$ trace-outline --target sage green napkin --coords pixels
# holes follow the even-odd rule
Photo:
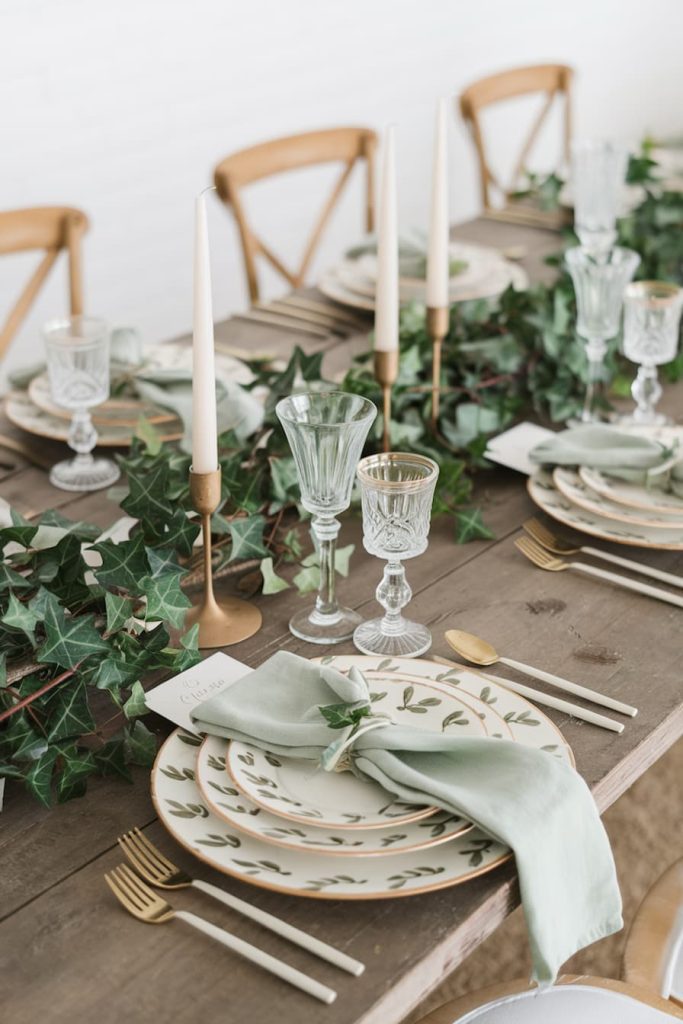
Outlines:
[[[529,456],[532,462],[543,465],[582,466],[599,469],[612,476],[648,487],[670,491],[683,497],[683,451],[674,447],[668,447],[655,439],[600,424],[586,424],[562,431],[543,441],[533,448]]]
[[[393,794],[410,803],[433,804],[471,820],[491,836],[511,847],[515,854],[532,955],[534,979],[543,984],[552,983],[562,963],[577,950],[622,928],[621,901],[609,842],[586,784],[572,768],[551,754],[508,741],[490,738],[457,738],[392,724],[361,734],[352,748],[352,767],[357,776],[375,779]],[[208,734],[241,740],[280,755],[309,758],[322,763],[329,760],[351,731],[331,730],[319,708],[330,704],[370,705],[368,687],[362,674],[354,668],[347,677],[330,666],[316,665],[287,652],[278,652],[259,668],[199,706],[191,715],[197,728]]]
[[[399,238],[398,247],[399,271],[401,276],[426,279],[427,253],[428,243],[426,234],[414,228],[401,234]],[[375,254],[377,250],[377,241],[376,236],[370,235],[360,243],[346,251],[346,256],[350,259],[357,259],[362,256],[369,253]],[[469,266],[465,260],[451,259],[449,263],[449,276],[453,277],[463,272]]]

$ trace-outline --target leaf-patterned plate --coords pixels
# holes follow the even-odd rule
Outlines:
[[[281,757],[234,740],[229,746],[226,758],[227,770],[236,787],[256,804],[283,819],[335,829],[369,829],[400,825],[423,818],[432,813],[434,808],[402,802],[374,781],[360,779],[349,772],[326,772],[307,759]],[[486,736],[485,722],[452,693],[434,690],[428,679],[405,683],[395,679],[388,672],[382,678],[382,688],[371,693],[373,710],[389,715],[398,724],[408,724],[421,730],[440,732],[457,716],[459,735]],[[339,736],[331,731],[331,741]]]
[[[530,496],[537,505],[551,517],[567,526],[600,539],[626,545],[646,548],[666,550],[683,550],[683,525],[677,530],[631,525],[606,518],[574,504],[558,491],[550,474],[540,468],[528,479],[527,488]]]
[[[335,830],[322,828],[312,823],[287,822],[256,804],[238,790],[226,776],[225,763],[228,741],[207,735],[198,751],[195,769],[197,784],[203,800],[211,811],[230,825],[265,842],[288,848],[346,856],[371,856],[401,853],[443,843],[463,834],[474,826],[462,818],[445,811],[439,811],[423,819],[397,827],[393,826],[382,829]]]
[[[617,504],[650,513],[666,514],[683,518],[683,498],[656,488],[650,488],[615,478],[604,472],[587,467],[579,467],[579,474],[582,481],[595,492]]]
[[[512,856],[508,848],[476,829],[439,846],[389,857],[360,858],[341,867],[339,858],[328,854],[289,849],[278,849],[246,833],[230,828],[206,807],[195,781],[195,761],[200,739],[179,729],[172,733],[160,749],[151,776],[153,802],[161,822],[178,842],[201,860],[227,875],[263,888],[312,898],[350,900],[403,897],[453,886],[490,871]]]
[[[553,481],[558,490],[572,503],[611,520],[637,526],[652,527],[681,532],[683,528],[683,511],[678,515],[670,511],[666,513],[654,511],[649,512],[624,506],[598,493],[586,484],[580,473],[564,467],[556,467],[553,472]]]

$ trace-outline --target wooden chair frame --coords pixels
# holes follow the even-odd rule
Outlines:
[[[0,212],[0,255],[44,249],[44,256],[31,276],[0,330],[0,358],[3,356],[62,250],[67,250],[69,264],[70,311],[73,316],[83,313],[82,259],[81,240],[89,225],[86,215],[78,209],[67,207],[40,207]]]
[[[667,971],[672,950],[671,944],[683,911],[683,858],[671,866],[657,881],[645,896],[635,916],[630,929],[623,956],[622,977],[625,982],[634,984],[670,998],[669,993],[664,991],[667,985]],[[675,999],[672,1004],[679,1005]]]
[[[527,979],[519,979],[514,981],[493,985],[448,1002],[439,1007],[420,1020],[417,1024],[454,1024],[467,1014],[489,1003],[504,997],[524,992],[533,987]],[[627,982],[584,975],[563,975],[557,981],[557,985],[576,985],[603,988],[626,995],[671,1016],[672,1018],[683,1020],[683,1010],[647,989],[640,988]]]
[[[568,163],[572,128],[571,101],[572,68],[566,65],[550,64],[517,68],[482,79],[472,84],[460,95],[459,104],[461,115],[471,130],[479,164],[481,196],[484,209],[491,209],[491,187],[497,188],[506,201],[517,186],[529,155],[538,137],[541,128],[556,98],[564,96],[565,106],[562,159]],[[534,121],[515,165],[509,188],[505,188],[493,173],[487,159],[479,114],[488,106],[515,97],[544,91],[546,99]]]
[[[375,158],[377,143],[376,132],[366,128],[347,127],[312,132],[269,141],[235,153],[220,162],[214,170],[214,180],[220,199],[232,208],[240,236],[251,303],[259,302],[259,291],[256,258],[262,256],[295,288],[302,285],[319,242],[336,204],[357,162],[365,159],[367,169],[364,220],[366,232],[372,232],[375,219],[374,192]],[[275,253],[257,236],[248,223],[241,197],[242,188],[254,182],[278,173],[330,162],[342,162],[344,166],[307,243],[299,268],[291,272]]]

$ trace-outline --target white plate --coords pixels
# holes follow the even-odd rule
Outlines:
[[[579,467],[579,475],[583,482],[595,492],[619,505],[647,512],[683,516],[683,498],[656,488],[648,489],[640,485],[617,479],[599,470],[586,467]]]
[[[161,822],[178,842],[201,860],[223,873],[259,887],[312,898],[348,900],[397,898],[454,886],[491,870],[509,859],[509,849],[476,829],[441,846],[384,858],[370,857],[342,863],[333,855],[279,849],[235,829],[226,828],[226,823],[211,813],[203,801],[194,778],[194,769],[199,738],[176,729],[161,747],[152,771],[152,799]]]
[[[648,514],[640,510],[621,505],[598,493],[585,483],[580,473],[564,467],[556,467],[553,472],[553,481],[558,490],[573,504],[602,516],[612,521],[622,522],[637,527],[652,527],[668,530],[683,531],[683,513],[676,517],[672,515],[652,512]]]
[[[332,829],[372,829],[401,825],[429,816],[435,809],[401,802],[377,783],[361,779],[349,772],[326,772],[308,759],[286,758],[234,740],[229,746],[226,759],[226,768],[236,787],[254,803],[282,819]],[[381,687],[370,694],[375,712],[389,714],[397,724],[408,724],[423,731],[441,732],[448,728],[449,721],[458,721],[458,736],[487,736],[485,723],[476,712],[466,707],[455,694],[433,687],[429,679],[407,682],[391,677],[388,665],[381,679]]]
[[[384,829],[328,830],[314,824],[290,823],[258,806],[237,790],[226,777],[225,764],[228,742],[218,737],[207,736],[198,751],[196,765],[196,782],[206,805],[216,816],[239,830],[276,846],[343,856],[370,856],[396,854],[440,844],[463,834],[474,826],[462,818],[441,810],[419,821]]]
[[[667,550],[683,550],[683,527],[679,531],[624,524],[601,516],[573,504],[557,490],[549,473],[539,469],[528,479],[527,488],[531,498],[541,509],[556,520],[579,531],[603,540],[638,547]]]

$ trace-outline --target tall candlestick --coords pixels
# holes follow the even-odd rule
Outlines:
[[[205,199],[203,191],[195,200],[194,283],[192,422],[192,471],[197,474],[212,473],[218,468],[216,395],[213,322],[209,245]]]
[[[399,302],[398,273],[398,227],[395,156],[395,134],[393,125],[388,128],[384,153],[378,221],[377,262],[377,275],[375,305],[375,351],[398,350],[398,324]]]
[[[436,117],[433,158],[431,208],[427,263],[427,305],[432,308],[448,305],[449,266],[449,225],[448,202],[447,145],[447,117],[446,100],[442,97],[438,103]]]

